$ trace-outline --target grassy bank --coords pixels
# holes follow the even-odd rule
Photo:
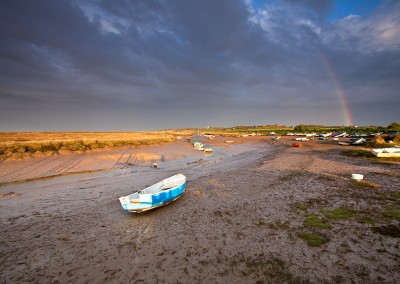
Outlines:
[[[129,146],[138,147],[156,145],[174,140],[174,135],[162,132],[100,132],[37,132],[9,133],[0,133],[0,157],[32,155],[36,153],[46,153],[48,152],[57,153],[63,150],[68,151],[82,151],[113,147]]]

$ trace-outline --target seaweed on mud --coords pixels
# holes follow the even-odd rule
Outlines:
[[[273,223],[271,223],[269,224],[269,228],[277,230],[281,229],[282,230],[290,229],[289,228],[290,223],[288,221],[282,222],[279,219],[277,220]]]
[[[318,247],[330,241],[331,240],[327,237],[318,233],[314,232],[315,233],[307,232],[303,232],[299,234],[299,237],[307,242],[308,245],[312,247]]]
[[[375,227],[372,228],[372,231],[381,235],[388,236],[395,238],[400,238],[400,223],[396,224],[392,224]]]
[[[248,257],[243,260],[245,264],[247,269],[244,273],[250,275],[254,275],[257,279],[255,283],[307,283],[309,282],[303,279],[295,278],[288,270],[286,263],[280,259],[275,257],[265,257],[263,253],[259,255],[254,257]]]

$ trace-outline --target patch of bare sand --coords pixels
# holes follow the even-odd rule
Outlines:
[[[0,252],[0,282],[52,282],[195,283],[237,283],[332,282],[347,283],[396,282],[400,277],[399,238],[377,234],[372,228],[391,222],[395,224],[399,219],[378,220],[374,223],[362,222],[355,216],[345,219],[329,220],[331,229],[311,228],[306,226],[304,220],[308,214],[317,214],[323,219],[322,211],[341,207],[368,213],[375,219],[390,206],[399,206],[399,164],[382,164],[341,156],[338,146],[311,140],[301,148],[290,147],[290,140],[273,142],[268,138],[250,138],[248,143],[226,147],[229,156],[200,163],[171,163],[169,167],[155,171],[144,168],[126,168],[113,170],[104,175],[84,175],[66,179],[56,178],[51,182],[41,182],[12,185],[0,188],[0,192],[14,192],[22,195],[0,201],[1,241]],[[177,172],[185,174],[188,179],[187,190],[181,198],[167,206],[141,215],[132,215],[122,210],[117,198],[134,190],[153,183]],[[304,232],[317,233],[328,238],[328,242],[318,247],[310,247],[299,235]],[[360,187],[351,180],[349,174],[355,172],[364,174],[366,180],[379,184],[378,188]]]
[[[4,160],[0,162],[0,184],[34,179],[47,177],[92,171],[107,171],[115,169],[133,166],[147,167],[154,163],[160,163],[168,161],[187,158],[193,160],[201,158],[204,154],[193,150],[192,146],[188,143],[180,142],[175,142],[157,146],[142,148],[128,147],[79,153],[70,152],[61,154],[44,155],[37,157],[18,160]]]

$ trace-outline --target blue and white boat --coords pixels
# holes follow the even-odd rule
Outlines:
[[[124,210],[138,213],[159,207],[167,204],[175,200],[181,196],[185,189],[186,183],[186,178],[183,174],[178,174],[171,177],[165,179],[151,186],[134,193],[130,195],[119,198],[121,204]]]

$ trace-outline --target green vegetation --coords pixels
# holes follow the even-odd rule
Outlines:
[[[318,233],[304,232],[303,232],[299,234],[299,237],[307,242],[308,245],[314,247],[318,247],[330,241],[330,239],[329,238]]]
[[[309,204],[299,203],[301,204],[296,204],[296,208],[297,208],[304,211],[308,210],[310,207],[310,205]]]
[[[386,212],[386,216],[387,215],[393,218],[400,219],[400,210],[390,209],[389,208]]]
[[[391,192],[391,197],[395,199],[400,199],[400,192],[393,192],[392,194]]]
[[[379,188],[380,186],[379,184],[372,182],[360,180],[352,180],[352,185],[356,188]]]
[[[288,229],[290,224],[288,221],[282,222],[279,219],[274,222],[275,223],[270,223],[269,226],[271,229],[280,230],[278,229],[284,230]]]
[[[264,220],[260,219],[258,220],[254,223],[258,226],[262,226],[266,224],[265,223]]]
[[[330,229],[331,227],[332,226],[328,223],[326,219],[322,218],[321,218],[316,214],[310,214],[305,216],[304,225],[307,227],[313,228]]]
[[[320,211],[325,215],[325,217],[332,220],[347,219],[348,219],[354,216],[355,212],[354,211],[343,208],[335,208],[337,209],[328,210],[324,210]]]
[[[400,123],[394,122],[390,124],[389,124],[387,128],[389,130],[400,131]]]

